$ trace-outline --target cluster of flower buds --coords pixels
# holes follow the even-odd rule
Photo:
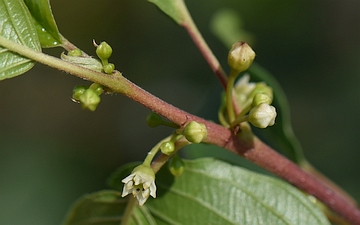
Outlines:
[[[75,102],[80,103],[81,107],[84,109],[90,110],[91,111],[95,111],[97,107],[100,102],[101,101],[100,96],[103,92],[103,87],[96,83],[94,83],[88,87],[81,85],[77,86],[73,89],[72,100]]]
[[[97,44],[94,39],[93,43],[96,48],[96,53],[100,60],[101,60],[103,67],[103,71],[108,74],[112,74],[115,68],[115,66],[113,63],[109,63],[108,60],[112,54],[112,50],[111,46],[107,43],[105,42],[101,42],[100,45]]]
[[[271,126],[275,124],[275,119],[277,115],[275,107],[271,106],[273,95],[272,88],[263,83],[264,82],[254,83],[249,82],[249,75],[245,74],[235,85],[235,96],[238,104],[243,110],[240,116],[244,116],[244,114],[248,113],[248,116],[243,117],[249,122],[256,127],[261,128],[265,128]]]
[[[231,100],[233,89],[233,85],[236,77],[250,67],[256,55],[250,46],[245,42],[238,42],[233,44],[228,54],[228,64],[231,69],[227,90],[227,100],[228,119],[231,126],[235,126],[240,123],[247,121],[256,127],[263,128],[274,125],[276,116],[276,111],[274,107],[270,105],[272,102],[273,96],[272,89],[263,82],[255,83],[249,82],[250,78],[249,75],[245,75],[234,85],[236,102],[242,111],[235,118]]]

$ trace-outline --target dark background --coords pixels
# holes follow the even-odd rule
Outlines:
[[[21,76],[0,82],[0,224],[59,224],[71,203],[84,193],[89,193],[106,188],[106,179],[113,170],[128,161],[142,160],[153,145],[171,131],[165,128],[152,129],[147,127],[144,119],[150,111],[121,95],[104,96],[96,112],[85,111],[70,100],[72,88],[76,85],[89,83],[78,78],[38,64],[31,71]],[[290,103],[294,130],[302,144],[307,158],[320,170],[360,200],[359,176],[360,168],[359,128],[360,124],[360,2],[355,0],[339,1],[332,0],[326,1],[242,1],[188,0],[187,5],[205,38],[226,69],[227,48],[210,32],[209,22],[216,11],[225,8],[232,8],[239,12],[247,30],[253,34],[256,41],[254,48],[257,54],[256,62],[263,66],[275,75],[287,94]],[[106,41],[115,49],[110,60],[126,77],[147,90],[172,104],[192,113],[215,119],[219,102],[220,85],[184,30],[157,10],[155,6],[145,1],[104,0],[100,1],[71,0],[51,0],[52,9],[60,31],[67,38],[89,54],[95,55],[91,40]],[[58,48],[43,50],[47,53],[59,56],[62,50]]]

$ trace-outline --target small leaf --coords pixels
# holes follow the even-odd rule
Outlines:
[[[183,21],[184,19],[183,12],[184,6],[185,4],[183,0],[147,0],[150,2],[154,4],[161,10],[171,18],[177,23],[180,25]]]
[[[69,62],[82,67],[100,72],[103,70],[103,66],[100,61],[94,58],[89,57],[75,56],[65,55],[67,54],[62,53],[61,55],[61,59],[65,61]]]
[[[41,51],[40,43],[39,42],[35,27],[32,20],[31,16],[27,8],[22,0],[0,0],[0,35],[3,37],[15,42],[33,49],[37,51]],[[12,52],[0,46],[0,80],[14,77],[20,75],[24,73],[33,67],[34,63],[29,59]]]
[[[154,217],[158,224],[220,224],[224,225],[231,224],[258,225],[262,224],[291,225],[298,225],[302,224],[307,225],[327,225],[329,223],[324,215],[315,204],[310,201],[302,192],[290,185],[278,179],[262,175],[210,158],[203,158],[203,159],[191,161],[185,161],[185,169],[182,175],[175,178],[169,173],[167,169],[162,169],[157,175],[156,184],[158,188],[158,195],[157,199],[149,199],[146,205]]]
[[[49,0],[24,0],[24,1],[33,17],[36,25],[36,29],[40,40],[41,46],[46,48],[51,47],[55,47],[61,45],[61,38],[51,10],[51,8]]]
[[[110,190],[104,190],[102,191],[96,192],[82,197],[74,204],[68,213],[64,222],[63,221],[63,225],[91,225],[95,224],[108,225],[119,225],[122,219],[123,214],[125,210],[127,203],[126,199],[121,197],[121,193],[116,191]],[[145,206],[139,207],[137,205],[130,220],[129,225],[135,225],[139,224],[148,225],[152,225],[156,224],[154,220],[149,212]]]

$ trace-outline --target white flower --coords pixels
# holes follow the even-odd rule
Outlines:
[[[155,175],[152,169],[148,166],[142,164],[134,169],[130,175],[122,180],[124,184],[123,193],[122,192],[122,197],[124,197],[129,194],[132,193],[134,197],[136,197],[139,203],[139,205],[143,205],[146,201],[150,195],[154,198],[156,198],[156,194]]]
[[[249,74],[244,74],[235,84],[234,88],[235,90],[237,100],[240,106],[243,106],[248,99],[251,93],[255,88],[257,83],[249,82],[250,78]]]
[[[249,114],[248,121],[255,126],[261,128],[266,128],[266,127],[274,125],[276,116],[277,115],[275,107],[269,105],[265,103],[262,103],[252,108]]]

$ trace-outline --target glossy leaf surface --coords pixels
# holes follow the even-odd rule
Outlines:
[[[49,0],[24,0],[24,1],[33,17],[36,25],[36,29],[41,43],[41,46],[46,48],[51,47],[55,47],[61,45],[61,40],[59,32],[52,13],[50,4]]]
[[[0,35],[3,37],[15,42],[33,49],[37,51],[41,51],[40,43],[39,42],[35,27],[32,20],[31,16],[26,6],[22,0],[0,0]],[[14,53],[0,46],[0,80],[14,77],[20,75],[24,73],[33,67],[34,63],[29,59]]]
[[[126,198],[121,198],[121,193],[116,191],[110,190],[104,190],[98,192],[83,196],[76,202],[70,210],[63,224],[64,225],[91,225],[95,224],[108,225],[120,225],[124,211],[127,204]],[[137,206],[130,220],[129,225],[154,225],[156,224],[154,220],[145,206],[141,207]]]
[[[251,225],[264,224],[275,224],[280,225],[285,224],[324,225],[329,224],[326,218],[318,208],[302,193],[297,189],[286,183],[278,179],[262,175],[210,158],[204,158],[199,160],[189,161],[185,161],[185,169],[182,175],[175,178],[169,173],[167,169],[163,169],[157,174],[156,183],[158,190],[157,199],[149,199],[146,205],[156,220],[158,224],[247,224]]]

